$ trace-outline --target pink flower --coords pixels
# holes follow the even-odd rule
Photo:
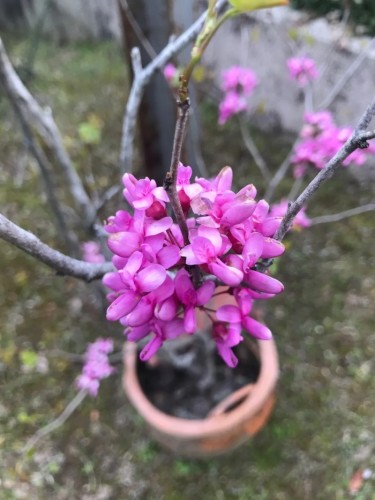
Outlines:
[[[233,91],[230,91],[224,95],[223,99],[219,105],[219,116],[218,123],[223,126],[228,120],[230,118],[234,115],[247,110],[247,104],[245,98]]]
[[[81,247],[83,252],[83,260],[87,262],[96,263],[101,263],[105,262],[105,258],[102,254],[101,251],[100,246],[97,242],[93,241],[88,241],[83,243],[82,243]]]
[[[215,285],[213,281],[207,281],[198,288],[196,290],[187,272],[182,268],[177,274],[175,280],[175,288],[177,297],[184,307],[184,328],[187,333],[194,333],[197,328],[197,323],[195,313],[195,308],[207,304],[210,300],[215,289]]]
[[[217,349],[220,355],[227,365],[232,368],[236,367],[238,363],[238,359],[233,352],[232,348],[240,343],[244,339],[241,335],[241,328],[239,323],[232,324],[218,321],[214,321],[212,328],[212,336],[216,344]]]
[[[269,204],[265,200],[255,201],[257,191],[251,183],[236,192],[232,191],[233,170],[225,166],[215,178],[191,181],[192,171],[190,167],[179,164],[176,188],[186,219],[189,242],[184,241],[180,227],[167,215],[169,199],[163,188],[157,188],[155,181],[147,178],[138,180],[130,174],[124,174],[124,196],[133,208],[132,215],[120,210],[107,221],[108,247],[114,254],[112,260],[116,270],[104,276],[103,282],[111,291],[108,296],[107,320],[120,322],[124,327],[128,340],[134,342],[150,336],[140,355],[142,360],[150,359],[165,342],[183,334],[195,334],[198,328],[197,313],[204,312],[212,323],[212,332],[219,354],[229,366],[236,366],[237,360],[231,349],[242,340],[241,333],[242,327],[258,338],[269,338],[270,334],[267,328],[249,316],[252,301],[269,299],[283,290],[283,284],[267,274],[256,270],[260,259],[277,257],[283,253],[285,246],[272,238],[280,222],[280,217],[269,216]],[[85,371],[80,384],[93,393],[97,390],[96,379],[109,375],[110,369],[106,364],[92,364]],[[227,304],[217,311],[208,305],[217,285],[229,286],[229,297],[236,296],[237,306]],[[101,350],[109,350],[103,344]]]
[[[309,82],[314,81],[318,76],[318,72],[314,60],[307,57],[295,57],[288,59],[287,64],[290,75],[292,79],[296,80],[301,87],[305,86]]]
[[[268,340],[272,338],[272,332],[264,325],[249,316],[252,308],[253,301],[250,293],[245,290],[243,290],[237,294],[236,299],[238,303],[238,306],[232,305],[225,305],[219,308],[216,313],[216,317],[220,321],[226,322],[231,325],[237,325],[243,328],[255,338],[263,340]]]
[[[352,134],[353,130],[348,127],[339,127],[334,123],[332,115],[327,111],[322,111],[317,113],[307,113],[304,117],[305,124],[302,129],[300,135],[301,140],[295,148],[292,160],[294,167],[294,176],[298,178],[302,177],[305,173],[308,166],[311,165],[321,170]],[[370,147],[366,150],[356,150],[344,160],[343,165],[346,166],[353,164],[360,166],[364,163],[368,155],[374,154]]]
[[[155,181],[148,178],[138,180],[131,174],[125,173],[123,177],[123,183],[125,187],[124,192],[124,196],[131,205],[136,209],[149,209],[155,200],[163,202],[168,202],[169,200],[168,196],[163,187],[157,187]]]
[[[175,78],[177,74],[177,68],[171,63],[169,63],[164,67],[163,72],[164,76],[169,83],[172,83]]]
[[[92,397],[97,395],[101,380],[110,376],[114,372],[114,368],[109,363],[108,356],[113,350],[113,341],[110,339],[105,339],[99,338],[93,343],[88,345],[85,355],[85,363],[81,375],[77,377],[76,382],[77,388],[87,391]]]
[[[232,91],[245,96],[249,96],[251,94],[258,83],[255,73],[251,69],[238,66],[233,66],[227,70],[223,72],[222,77],[222,81],[221,86],[222,90],[226,93],[232,92]]]

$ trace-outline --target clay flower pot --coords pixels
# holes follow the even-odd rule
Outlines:
[[[257,433],[266,423],[271,413],[275,400],[274,392],[278,377],[278,359],[276,347],[273,340],[257,342],[260,365],[260,372],[257,381],[253,384],[249,384],[234,392],[215,407],[205,419],[193,420],[175,417],[164,413],[154,406],[147,398],[140,385],[137,372],[137,346],[133,343],[126,343],[124,349],[124,364],[123,387],[129,400],[151,429],[152,436],[163,446],[180,455],[192,457],[201,457],[220,454],[235,448]]]

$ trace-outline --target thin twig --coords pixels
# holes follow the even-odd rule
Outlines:
[[[59,131],[49,108],[43,109],[25,86],[15,71],[7,55],[3,44],[0,37],[0,81],[7,92],[9,99],[25,120],[31,127],[35,127],[40,135],[53,152],[67,182],[74,201],[79,209],[84,218],[86,223],[95,217],[95,209],[66,151]]]
[[[188,99],[183,102],[179,101],[178,104],[179,115],[176,124],[171,162],[170,169],[166,176],[164,183],[164,186],[168,194],[173,211],[182,233],[185,245],[189,245],[189,240],[188,229],[186,221],[177,192],[177,181],[178,167],[180,162],[182,147],[189,115],[190,103]]]
[[[54,182],[51,176],[51,169],[48,160],[43,151],[38,145],[34,139],[30,126],[24,119],[18,108],[14,107],[14,111],[20,122],[23,132],[26,144],[26,148],[30,150],[38,165],[43,180],[48,201],[56,220],[58,232],[59,236],[63,239],[68,246],[69,250],[76,256],[80,256],[79,242],[74,232],[69,229],[66,223],[63,211],[56,193]]]
[[[119,163],[121,170],[128,172],[132,170],[133,152],[133,146],[138,112],[142,97],[144,88],[149,82],[154,73],[164,67],[171,58],[186,47],[191,42],[195,39],[202,27],[206,17],[206,12],[200,16],[198,20],[194,23],[183,33],[177,38],[173,40],[145,67],[134,78],[126,106],[124,115],[122,133]],[[216,6],[217,10],[221,9],[226,3],[226,0],[218,0]]]
[[[150,58],[150,59],[154,59],[157,55],[157,54],[149,41],[144,34],[136,19],[133,14],[126,0],[119,0],[122,9],[131,27],[138,39],[144,49]]]
[[[348,82],[357,72],[359,68],[365,60],[367,56],[373,45],[375,46],[375,38],[374,37],[370,43],[367,46],[357,57],[353,62],[347,69],[342,76],[337,82],[331,91],[319,105],[319,109],[325,109],[329,108],[340,93],[344,87]]]
[[[276,189],[280,183],[285,177],[290,166],[291,159],[294,153],[294,150],[299,141],[299,135],[294,142],[289,152],[283,161],[278,168],[274,175],[271,179],[267,187],[265,195],[265,199],[269,202],[272,200],[274,193]]]
[[[58,251],[53,249],[38,239],[34,234],[19,227],[1,214],[0,215],[0,238],[12,244],[55,270],[58,274],[72,276],[88,282],[100,278],[106,273],[114,269],[112,263],[108,262],[101,264],[90,263],[69,257]]]
[[[21,451],[24,456],[29,450],[33,448],[38,441],[52,432],[64,424],[66,421],[78,407],[88,394],[85,390],[80,390],[70,402],[66,407],[62,413],[55,419],[44,427],[38,430],[28,441]]]
[[[243,119],[240,119],[240,129],[243,141],[247,149],[254,161],[264,180],[267,185],[270,180],[271,175],[267,165],[264,159],[258,149],[258,148],[253,140],[247,127]]]
[[[336,38],[335,42],[330,45],[328,52],[326,52],[325,58],[322,62],[318,68],[318,77],[316,81],[319,82],[322,78],[325,73],[330,66],[331,62],[330,60],[333,53],[335,53],[339,45],[340,41],[344,35],[349,22],[350,17],[351,15],[351,11],[350,4],[346,4],[342,19],[340,23],[340,32]]]
[[[366,212],[375,211],[375,203],[371,203],[366,205],[361,206],[334,214],[320,216],[310,219],[311,225],[315,225],[324,223],[337,222],[353,216],[359,215]]]

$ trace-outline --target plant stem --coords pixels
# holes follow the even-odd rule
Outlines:
[[[178,106],[178,117],[176,125],[170,169],[165,178],[164,186],[169,196],[171,205],[176,218],[176,220],[181,230],[185,245],[189,244],[188,229],[177,191],[177,178],[178,168],[180,161],[181,153],[186,127],[188,119],[190,104],[188,96],[185,100],[179,100],[177,104]]]

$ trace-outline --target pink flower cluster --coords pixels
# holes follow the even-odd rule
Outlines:
[[[236,366],[237,360],[231,349],[242,340],[241,328],[258,339],[269,339],[272,335],[268,328],[249,316],[254,299],[269,299],[284,289],[281,282],[256,268],[258,260],[276,257],[283,253],[285,246],[272,238],[280,223],[280,217],[269,216],[269,206],[265,200],[255,201],[256,189],[251,183],[236,193],[231,189],[233,173],[231,168],[226,167],[212,180],[197,178],[191,183],[192,169],[181,164],[178,169],[177,190],[188,228],[188,242],[184,242],[180,228],[168,214],[169,197],[166,191],[148,178],[137,180],[133,175],[126,173],[123,178],[125,198],[134,209],[133,214],[121,210],[107,220],[108,246],[114,254],[112,261],[117,270],[104,276],[103,282],[112,291],[108,296],[111,303],[107,311],[107,320],[118,321],[124,326],[128,341],[138,341],[153,333],[140,355],[142,360],[149,360],[165,342],[184,334],[194,334],[200,327],[200,318],[203,314],[212,325],[211,331],[219,353],[229,366]],[[229,298],[235,298],[237,305],[225,305],[215,310],[215,289],[224,285]]]
[[[294,80],[296,80],[301,87],[314,80],[318,77],[318,72],[314,60],[307,57],[295,57],[288,59],[287,64],[290,76]]]
[[[306,113],[304,116],[304,125],[301,130],[300,134],[301,142],[296,146],[292,160],[294,167],[294,174],[297,179],[304,175],[308,166],[311,165],[319,169],[324,168],[327,163],[336,153],[352,134],[353,129],[346,127],[339,127],[335,124],[331,113],[327,111],[312,113]],[[343,166],[354,164],[360,167],[366,160],[367,155],[375,153],[375,146],[372,144],[365,150],[357,149],[343,161]]]
[[[219,124],[221,125],[225,124],[230,117],[248,109],[246,98],[250,96],[258,83],[255,75],[252,70],[238,66],[233,66],[224,72],[222,76],[221,88],[224,93],[223,98],[219,106]]]
[[[101,380],[110,376],[114,372],[114,368],[109,363],[107,355],[113,351],[113,341],[110,339],[105,339],[99,338],[93,343],[89,344],[85,354],[85,363],[81,375],[76,379],[76,384],[79,389],[87,391],[92,396],[96,396],[98,392],[100,381]]]
[[[292,224],[291,230],[300,230],[311,226],[311,221],[305,212],[305,208],[302,208],[296,216],[293,221],[293,226]],[[287,211],[288,207],[288,200],[283,200],[277,204],[272,205],[270,212],[270,217],[280,217],[280,221],[285,215]]]
[[[105,258],[102,254],[101,251],[100,246],[97,242],[93,241],[88,241],[83,243],[82,243],[81,247],[83,254],[83,260],[87,262],[94,263],[101,263],[105,262]]]

